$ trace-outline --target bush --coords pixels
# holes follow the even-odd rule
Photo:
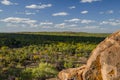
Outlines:
[[[73,63],[71,62],[65,62],[64,65],[65,68],[72,68],[73,67]]]
[[[38,67],[32,68],[25,68],[27,69],[23,70],[22,77],[23,80],[28,80],[35,79],[40,80],[38,79],[42,80],[45,80],[47,78],[54,77],[57,73],[57,72],[54,67],[50,64],[46,63],[40,63]]]

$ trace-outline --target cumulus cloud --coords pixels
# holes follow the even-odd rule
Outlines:
[[[88,29],[96,29],[101,27],[98,26],[86,26],[83,28]]]
[[[68,22],[72,23],[70,22],[75,23],[80,23],[85,24],[94,23],[96,21],[92,20],[82,19],[76,18],[72,18],[74,19],[65,20],[63,21]]]
[[[54,27],[54,23],[49,21],[43,21],[45,22],[40,22],[38,25],[38,27],[46,29],[50,28],[48,29],[52,28],[51,29]]]
[[[77,7],[73,6],[70,6],[69,9],[75,9]]]
[[[116,26],[120,26],[120,20],[116,19],[111,19],[104,21],[100,22],[100,25],[107,25]]]
[[[27,12],[24,14],[29,15],[33,15],[37,13],[35,13]]]
[[[6,5],[18,5],[18,3],[14,3],[8,0],[2,0],[1,3],[1,4]]]
[[[81,10],[81,14],[87,14],[89,12],[86,10],[82,11]]]
[[[35,5],[37,4],[32,4],[27,6],[26,7],[26,8],[33,9],[42,9],[50,7],[52,7],[52,4],[43,4]]]
[[[103,29],[105,29],[100,26],[94,25],[86,25],[88,26],[84,25],[86,26],[80,26],[80,25],[77,27],[71,27],[70,29],[71,31],[75,31],[76,33],[76,31],[81,32],[79,31],[86,32],[93,32],[91,33],[95,32],[96,34],[96,30],[98,34],[100,32],[104,32]]]
[[[66,22],[73,22],[77,23],[81,20],[78,18],[74,18],[69,20],[63,20]]]
[[[90,3],[98,1],[102,1],[100,0],[81,0],[81,3]]]
[[[88,20],[85,19],[81,20],[81,23],[85,24],[94,23],[96,21],[92,20]]]
[[[6,26],[8,27],[12,27],[10,26],[14,27],[18,27],[18,25],[13,23],[7,23]],[[20,26],[23,27],[23,26],[24,25]]]
[[[72,28],[78,27],[80,25],[72,23],[70,24],[64,22],[62,23],[54,24],[54,28],[60,29],[64,29],[69,30]]]
[[[107,11],[108,14],[113,14],[115,12],[112,10]]]
[[[38,27],[43,28],[53,28],[51,27],[55,26],[53,22],[48,21],[40,22],[36,20],[34,20],[27,18],[13,17],[7,17],[9,18],[1,19],[0,22],[5,22],[6,24],[6,26],[13,27],[30,27],[28,28],[32,27],[31,28],[35,27],[38,28]]]
[[[75,24],[71,24],[71,25],[68,26],[70,27],[77,27],[79,25]]]
[[[65,16],[70,15],[66,12],[60,12],[52,14],[52,16]]]
[[[16,12],[16,14],[20,14],[31,15],[35,15],[37,13],[33,12],[26,11],[24,12]]]
[[[38,21],[27,18],[24,18],[14,17],[9,17],[1,20],[0,21],[8,23],[19,24],[26,24],[30,26],[34,26],[33,27],[36,25],[37,22]]]
[[[14,17],[10,17],[6,18],[0,21],[6,22],[15,23],[30,23],[28,22],[35,23],[36,21],[37,20],[32,20],[28,18],[24,18]]]
[[[55,24],[55,27],[58,28],[64,28],[66,25],[66,23],[61,23],[59,24]]]
[[[53,22],[41,22],[40,25],[53,25]]]
[[[86,32],[96,32],[97,29],[98,33],[102,31],[103,31],[103,27],[102,29],[101,26],[93,25],[86,25],[88,26],[84,25],[86,26],[80,26],[80,25],[76,27],[70,27],[69,30],[73,31],[77,32],[75,31],[81,32],[79,31]]]
[[[4,10],[0,9],[0,13],[1,12]]]
[[[104,11],[98,13],[103,14],[113,14],[115,12],[112,10],[107,10],[109,11],[106,11],[102,12]]]

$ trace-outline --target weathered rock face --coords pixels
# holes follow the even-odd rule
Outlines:
[[[84,66],[77,68],[72,68],[65,70],[64,70],[60,72],[59,72],[58,76],[60,80],[77,80],[75,79],[80,80],[82,80],[82,76],[81,75],[86,67],[85,64]],[[80,75],[80,76],[79,77],[79,75]]]
[[[92,52],[92,54],[88,60],[86,66],[85,66],[78,68],[69,69],[61,71],[58,76],[60,79],[61,80],[120,80],[120,31],[114,33],[108,37],[97,46]]]

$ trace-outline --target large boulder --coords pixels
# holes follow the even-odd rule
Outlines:
[[[59,72],[58,76],[60,80],[77,80],[75,79],[80,80],[82,80],[81,74],[82,74],[86,66],[84,64],[84,66],[77,68],[71,68],[64,70],[60,72]]]
[[[78,68],[69,69],[61,71],[58,75],[59,79],[62,80],[120,80],[120,31],[119,31],[117,32],[116,32],[112,34],[99,44],[96,48],[96,49],[93,50],[90,57],[87,62],[86,66],[85,66]],[[70,76],[68,77],[66,77],[66,74]],[[61,74],[63,75],[60,75]]]

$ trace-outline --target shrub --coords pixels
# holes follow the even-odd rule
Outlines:
[[[71,62],[65,62],[64,65],[65,68],[72,68],[73,67],[73,63]]]
[[[46,63],[40,63],[38,67],[32,68],[25,68],[27,69],[23,70],[22,77],[23,80],[27,80],[28,78],[28,80],[32,79],[36,79],[39,80],[37,79],[43,80],[50,77],[54,77],[57,73],[57,72],[54,67],[50,64]]]

